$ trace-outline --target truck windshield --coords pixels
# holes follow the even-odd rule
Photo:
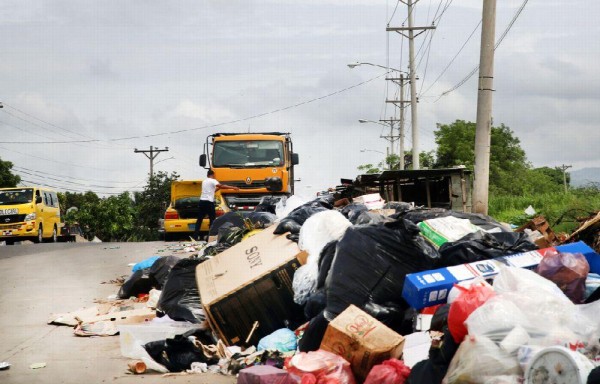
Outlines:
[[[282,166],[284,163],[283,152],[283,143],[280,141],[270,141],[263,140],[259,141],[219,141],[214,144],[213,163],[214,167],[235,167]]]
[[[0,205],[9,205],[16,204],[31,203],[33,199],[33,189],[29,188],[23,189],[0,190]]]

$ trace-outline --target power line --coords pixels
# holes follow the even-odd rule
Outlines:
[[[27,168],[14,165],[13,168],[18,171],[21,170],[37,173],[41,174],[41,176],[47,176],[45,175],[53,176],[61,178],[79,181],[98,182],[106,182],[118,184],[136,184],[140,181],[123,181],[103,180],[99,180],[87,179],[77,178],[66,175],[59,175],[43,171],[40,171]]]
[[[121,192],[102,192],[73,188],[67,188],[43,182],[38,182],[31,180],[22,179],[20,183],[27,183],[37,186],[45,186],[51,188],[72,192],[82,193],[90,191],[97,194],[106,195],[120,195],[123,193],[136,192],[140,191],[131,191],[125,190]]]
[[[524,0],[523,2],[504,31],[501,36],[496,43],[494,47],[494,50],[498,48],[498,47],[507,35],[526,5],[529,0]],[[457,89],[461,86],[473,76],[479,69],[479,65],[477,65],[472,71],[467,74],[467,76],[454,86],[448,90],[442,93],[435,102],[439,101],[443,97]]]
[[[109,139],[101,140],[97,139],[64,141],[39,141],[35,142],[29,141],[0,141],[0,144],[60,144],[79,143],[102,142],[114,142],[121,141],[144,138],[148,138],[194,131],[201,130],[239,123],[292,109],[331,97],[353,89],[371,82],[388,74],[389,71],[377,76],[353,85],[322,96],[296,103],[291,105],[266,112],[242,118],[220,123],[200,127],[183,129],[159,133],[145,135],[133,136]]]
[[[29,158],[34,158],[59,164],[67,165],[73,167],[103,171],[112,171],[114,170],[91,167],[79,165],[66,162],[63,162],[55,160],[45,158],[34,155],[30,153],[25,153],[18,151],[9,149],[5,147],[0,146],[0,149],[4,149],[5,150],[23,155]]]

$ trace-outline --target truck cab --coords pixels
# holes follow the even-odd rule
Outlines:
[[[204,148],[204,152],[200,157],[200,166],[212,169],[215,173],[215,178],[221,183],[237,187],[240,191],[222,190],[222,195],[228,207],[233,210],[243,211],[252,211],[264,196],[288,196],[294,193],[294,166],[298,164],[298,155],[293,152],[293,146],[289,133],[270,132],[272,133],[219,133],[208,136]]]

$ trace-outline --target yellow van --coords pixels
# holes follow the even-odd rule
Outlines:
[[[181,181],[173,181],[171,185],[171,196],[170,203],[166,210],[162,226],[163,234],[166,241],[170,241],[178,238],[184,238],[193,235],[198,214],[200,197],[202,190],[202,180],[183,180]],[[215,205],[216,217],[222,216],[224,213],[229,211],[225,204],[220,192],[216,190],[215,197]],[[207,216],[202,222],[201,232],[207,233],[209,229],[209,221]]]
[[[7,245],[12,245],[15,241],[30,240],[37,243],[44,241],[56,242],[62,226],[58,197],[56,191],[35,187],[22,187],[18,188],[0,188],[0,241],[5,241]]]

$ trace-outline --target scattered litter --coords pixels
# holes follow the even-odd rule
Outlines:
[[[39,362],[41,363],[34,363],[30,365],[30,369],[39,369],[44,368],[48,365],[44,362]]]
[[[7,362],[0,362],[0,370],[6,370],[10,368],[11,364]]]
[[[128,367],[131,372],[135,374],[140,374],[145,373],[147,368],[146,364],[142,361],[132,361],[128,363]]]

